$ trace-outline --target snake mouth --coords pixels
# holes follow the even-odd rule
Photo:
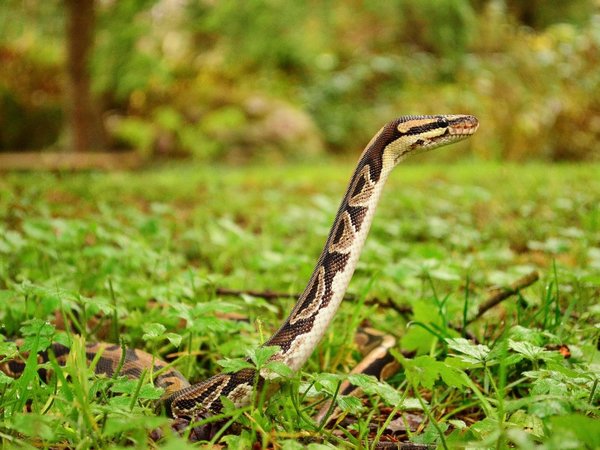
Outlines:
[[[451,143],[461,141],[474,134],[477,130],[479,126],[479,122],[477,118],[471,115],[448,115],[446,116],[438,116],[438,122],[441,127],[446,127],[443,133],[429,138],[430,143],[427,150]]]
[[[477,130],[479,126],[479,122],[477,118],[471,115],[455,115],[453,116],[447,116],[448,122],[448,127],[447,134],[454,136],[468,136],[474,134]]]

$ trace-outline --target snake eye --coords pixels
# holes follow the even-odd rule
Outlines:
[[[441,118],[438,118],[437,122],[440,127],[448,127],[449,125],[449,123],[447,119],[443,117],[439,117]]]

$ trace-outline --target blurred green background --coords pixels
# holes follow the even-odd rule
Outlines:
[[[482,124],[478,136],[456,152],[440,152],[441,158],[469,158],[487,160],[600,160],[600,0],[545,1],[541,0],[318,0],[296,1],[274,0],[1,0],[0,11],[0,153],[39,150],[84,152],[135,150],[148,159],[193,158],[202,161],[242,162],[304,158],[326,152],[356,154],[383,123],[401,114],[470,113],[479,117]]]

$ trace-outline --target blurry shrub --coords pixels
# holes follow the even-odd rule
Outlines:
[[[42,107],[29,107],[14,96],[12,92],[0,88],[0,131],[0,150],[15,151],[23,151],[48,147],[55,143],[59,136],[62,129],[63,112],[61,103],[46,104]]]
[[[104,96],[105,102],[118,104],[127,98],[133,92],[147,89],[155,85],[168,85],[172,81],[170,71],[164,59],[152,44],[143,42],[143,37],[153,35],[152,23],[149,17],[151,7],[159,0],[122,0],[113,2],[97,2],[97,22],[94,53],[91,66],[93,78],[93,91]]]
[[[115,147],[132,147],[153,155],[244,160],[255,157],[278,158],[321,151],[324,143],[331,150],[357,152],[384,121],[400,114],[471,112],[481,119],[480,135],[464,146],[480,158],[499,159],[547,158],[553,160],[599,158],[600,124],[600,23],[597,0],[574,0],[570,2],[527,2],[523,0],[464,0],[300,2],[277,0],[166,2],[155,0],[125,0],[117,2],[98,2],[98,30],[92,77]],[[0,145],[45,146],[57,139],[62,126],[63,54],[58,44],[61,2],[9,0],[0,6],[0,17],[41,17],[35,5],[56,14],[42,26],[0,26],[0,81],[0,118],[5,125],[0,132]],[[461,149],[443,155],[461,156]]]
[[[560,81],[559,86],[547,91],[551,99],[550,104],[555,114],[550,133],[547,136],[546,148],[550,149],[550,157],[555,160],[572,159],[600,159],[600,15],[595,15],[592,19],[588,28],[582,33],[571,25],[564,24],[551,27],[545,35],[546,43],[552,48],[550,61],[545,61],[549,72],[554,72]],[[545,59],[549,56],[541,49],[540,54]]]
[[[506,36],[506,52],[491,57],[471,58],[470,67],[463,72],[465,79],[465,88],[472,86],[475,96],[473,107],[489,124],[480,131],[493,154],[482,151],[485,156],[506,159],[546,158],[554,160],[573,159],[600,159],[600,70],[600,16],[594,16],[583,29],[567,24],[561,24],[550,27],[542,33],[534,33],[522,28],[517,33]]]
[[[477,138],[466,144],[480,158],[518,160],[535,158],[555,160],[576,159],[600,159],[600,16],[592,16],[584,27],[568,24],[558,24],[538,33],[526,28],[515,27],[500,2],[492,2],[481,14],[477,31],[479,39],[471,44],[473,52],[464,54],[453,71],[453,83],[446,82],[446,65],[443,58],[431,52],[415,51],[358,59],[351,65],[319,74],[316,81],[305,89],[306,102],[330,143],[339,148],[354,149],[367,140],[379,124],[397,114],[460,112],[468,112],[478,115],[482,124]],[[442,153],[448,157],[465,155],[454,151]]]
[[[401,11],[403,26],[399,27],[398,32],[403,42],[409,42],[423,50],[431,52],[448,59],[453,62],[461,58],[467,51],[476,32],[477,18],[469,0],[422,0],[417,2],[408,0],[398,0]]]
[[[327,143],[335,149],[342,150],[351,146],[350,142],[357,142],[357,147],[364,138],[363,133],[372,131],[373,127],[380,127],[381,117],[396,114],[387,106],[402,88],[404,75],[396,57],[373,56],[365,60],[361,59],[350,65],[335,71],[323,70],[315,75],[314,82],[304,87],[301,92],[307,109],[315,119],[319,127],[323,132]],[[381,114],[373,114],[373,105],[379,105]]]
[[[111,116],[107,122],[108,128],[116,142],[118,147],[126,147],[138,149],[143,154],[148,156],[151,152],[153,143],[155,139],[155,128],[150,122],[136,117],[119,117]]]
[[[223,0],[216,2],[190,2],[187,7],[190,16],[188,24],[196,31],[196,38],[204,51],[210,50],[211,44],[225,46],[234,51],[226,52],[230,69],[241,68],[248,70],[252,68],[263,70],[275,69],[290,73],[302,71],[311,63],[311,36],[298,31],[305,26],[308,13],[313,5],[301,1],[273,0]]]
[[[211,49],[226,55],[227,63],[215,65],[233,76],[232,82],[264,89],[275,89],[281,94],[300,99],[322,132],[328,147],[339,150],[356,151],[382,122],[398,114],[454,112],[473,112],[483,120],[479,138],[467,144],[480,158],[505,159],[545,158],[554,159],[595,158],[597,154],[597,116],[599,89],[597,81],[598,49],[595,42],[598,24],[593,17],[581,23],[556,25],[539,32],[519,26],[511,12],[517,2],[490,1],[440,0],[374,2],[330,4],[327,8],[316,6],[314,14],[303,9],[292,17],[274,18],[272,6],[279,3],[254,0],[239,11],[229,2],[204,4],[202,32],[222,30],[222,36],[201,34]],[[287,53],[292,41],[296,47],[293,53],[302,55],[293,72],[277,69],[276,47]],[[558,5],[548,5],[548,21],[571,8]],[[522,1],[521,7],[530,9],[542,18],[541,5],[526,6]],[[576,0],[590,10],[593,1]],[[286,33],[277,32],[282,23],[289,23]],[[575,21],[582,16],[574,13],[563,17]],[[304,48],[298,43],[297,36],[306,37]],[[280,21],[274,29],[267,26],[270,20]]]
[[[246,117],[244,112],[239,106],[228,105],[207,113],[206,113],[202,119],[202,128],[208,133],[217,137],[221,136],[223,138],[231,134],[232,130],[241,129],[246,125]]]
[[[63,102],[59,75],[60,69],[55,53],[50,50],[42,56],[26,47],[15,48],[7,45],[0,45],[0,124],[0,150],[17,151],[48,147],[56,142],[62,130],[63,110]]]
[[[284,155],[305,157],[320,152],[323,148],[318,129],[307,114],[284,102],[255,94],[232,93],[231,97],[224,96],[221,89],[217,99],[201,98],[199,92],[192,90],[181,97],[172,99],[174,106],[158,106],[148,118],[113,116],[109,122],[111,132],[122,145],[138,149],[149,155],[166,156],[193,156],[200,159],[222,159],[232,162],[244,162],[252,159],[277,158]],[[199,110],[197,105],[203,105]]]
[[[540,30],[552,25],[560,23],[580,24],[585,24],[594,10],[594,2],[589,0],[548,1],[538,0],[506,0],[508,10],[513,17],[519,22],[527,26]]]

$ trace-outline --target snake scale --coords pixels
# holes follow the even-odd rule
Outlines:
[[[365,241],[385,182],[393,168],[408,156],[462,140],[473,134],[478,129],[478,119],[469,115],[434,115],[430,116],[403,116],[384,125],[367,145],[360,157],[336,216],[321,254],[307,285],[286,320],[264,345],[280,348],[270,359],[282,362],[295,372],[300,369],[312,353],[326,331],[340,304],[352,276]],[[175,419],[196,419],[217,414],[223,409],[222,398],[227,398],[238,408],[251,402],[256,387],[261,387],[267,379],[274,378],[274,374],[264,370],[259,373],[253,369],[244,369],[233,373],[219,374],[192,386],[178,371],[168,368],[155,378],[155,384],[165,389],[163,404],[168,414]],[[142,351],[127,349],[124,358],[120,346],[103,343],[87,345],[86,356],[89,361],[96,360],[95,372],[111,375],[120,368],[120,373],[132,377],[140,377],[144,370],[162,370],[167,364]],[[17,377],[24,370],[24,360],[11,360],[0,364],[0,370]],[[64,361],[70,349],[59,344],[52,344],[52,350],[59,361]],[[39,354],[38,361],[47,360],[47,354]]]

